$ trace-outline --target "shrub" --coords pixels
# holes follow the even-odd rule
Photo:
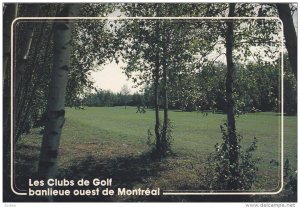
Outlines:
[[[287,158],[284,164],[284,178],[285,184],[286,200],[288,201],[293,200],[291,201],[296,201],[297,199],[297,171],[295,170],[291,167],[288,159]]]
[[[240,145],[237,148],[238,156],[238,160],[237,164],[233,164],[229,159],[230,146],[229,143],[229,136],[227,130],[221,125],[222,140],[223,140],[222,144],[215,144],[215,152],[211,153],[207,160],[207,164],[205,169],[204,180],[205,186],[210,190],[231,190],[230,185],[233,181],[237,184],[238,190],[242,191],[251,189],[252,186],[256,179],[258,170],[257,165],[259,158],[253,158],[253,155],[257,148],[257,140],[255,136],[253,141],[249,147],[243,151]],[[236,169],[237,175],[233,176],[230,171],[232,164]],[[242,139],[241,135],[237,134],[238,145]]]
[[[171,151],[171,147],[173,140],[172,133],[174,128],[172,123],[169,119],[168,122],[168,127],[167,129],[162,126],[160,126],[160,145],[159,143],[160,149],[157,149],[156,140],[155,136],[151,131],[149,128],[147,131],[147,137],[146,144],[151,148],[151,152],[157,157],[162,157],[167,156],[168,153],[173,152]],[[161,135],[164,135],[165,133],[165,138]],[[164,132],[165,130],[166,132],[166,133]]]
[[[172,137],[173,127],[174,129],[173,124],[169,119],[168,121],[167,128],[161,128],[161,132],[160,135],[164,135],[166,136],[164,137],[161,136],[161,152],[162,156],[164,156],[169,152],[171,152],[171,145],[173,141],[173,135]],[[167,132],[164,132],[165,131]]]

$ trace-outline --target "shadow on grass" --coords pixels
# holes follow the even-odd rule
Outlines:
[[[129,189],[138,188],[157,188],[160,186],[154,181],[158,181],[166,168],[164,159],[160,160],[153,157],[151,152],[146,152],[136,155],[127,155],[111,157],[105,156],[99,157],[91,155],[78,159],[74,159],[69,162],[68,165],[59,169],[57,179],[66,179],[76,181],[83,178],[91,181],[95,178],[105,179],[112,178],[112,187],[107,187],[112,189],[116,192],[118,188],[125,188]],[[200,196],[141,196],[104,196],[100,195],[94,196],[75,196],[60,196],[54,197],[54,202],[110,202],[119,201],[128,202],[132,201],[135,202],[139,201],[156,202],[162,201],[167,202],[245,202],[253,201],[252,197],[248,196]],[[28,179],[30,178],[34,179],[35,177],[38,158],[38,147],[32,146],[24,146],[16,153],[16,161],[18,164],[16,167],[17,178],[16,176],[16,184],[23,189],[28,189]],[[12,202],[36,202],[43,201],[43,197],[20,197],[12,194],[11,196],[3,201]],[[71,192],[76,189],[96,189],[92,185],[85,187],[76,186],[68,187]],[[189,187],[182,186],[177,189],[182,190],[189,189]],[[33,152],[28,155],[24,154],[29,151]]]
[[[91,181],[95,178],[103,179],[112,178],[112,187],[108,187],[117,193],[117,188],[123,188],[132,189],[141,187],[142,188],[159,188],[152,182],[159,179],[164,170],[164,159],[160,160],[153,157],[153,152],[144,152],[144,153],[137,155],[118,156],[110,158],[106,156],[100,158],[93,155],[89,155],[83,158],[71,160],[66,167],[59,168],[57,178],[77,181],[82,178]],[[161,201],[166,202],[177,202],[200,201],[204,202],[219,201],[241,201],[241,197],[236,197],[232,198],[227,196],[226,197],[192,196],[166,196],[162,195],[158,196],[102,196],[101,194],[96,196],[58,196],[54,197],[54,202],[113,202],[117,201],[130,202],[157,202]],[[28,189],[28,178],[32,179],[36,178],[37,165],[38,159],[38,147],[27,145],[23,145],[22,149],[18,149],[16,156],[16,160],[17,164],[16,173],[17,174],[16,181],[18,188],[26,190]],[[6,201],[15,202],[39,202],[46,200],[42,197],[17,196],[12,194]],[[70,190],[71,192],[76,189],[88,189],[92,190],[98,188],[92,185],[85,187],[81,187],[76,185],[71,187],[65,188]],[[184,190],[188,188],[183,186],[184,187],[179,187],[179,190]],[[24,154],[27,152],[31,152],[31,154]],[[99,187],[102,189],[107,187]]]
[[[39,147],[34,145],[21,144],[23,145],[17,145],[15,149],[14,160],[14,186],[16,191],[21,192],[25,192],[25,190],[28,190],[28,182],[29,178],[36,178],[36,173],[37,164],[39,156]],[[19,195],[14,194],[11,189],[10,183],[11,179],[10,162],[10,156],[4,158],[3,165],[3,174],[4,172],[3,181],[3,202],[17,202],[32,201],[30,198]]]
[[[38,161],[39,157],[39,146],[29,145],[22,144],[22,145],[16,147],[14,160],[15,164],[15,175],[18,177],[15,177],[15,183],[17,188],[21,190],[27,190],[28,186],[28,182],[29,178],[36,178],[37,166]]]
[[[72,179],[76,181],[83,178],[89,180],[91,183],[94,178],[105,179],[112,178],[112,186],[107,188],[114,189],[116,194],[118,188],[122,188],[133,189],[137,184],[139,188],[140,187],[147,183],[147,179],[153,177],[157,177],[160,170],[160,164],[158,159],[153,158],[150,152],[146,152],[140,155],[98,159],[92,156],[88,156],[83,159],[79,161],[74,161],[67,167],[63,167],[66,169],[61,169],[58,178]],[[113,196],[111,197],[99,195],[101,196],[82,196],[58,197],[54,200],[58,201],[116,201],[118,196]],[[85,188],[92,189],[98,188],[91,185]],[[83,187],[74,186],[72,189],[83,189]],[[125,201],[131,201],[130,198],[126,198]],[[102,189],[107,187],[99,187]]]
[[[90,155],[80,159],[81,160],[75,159],[69,162],[67,166],[59,169],[57,179],[65,179],[77,181],[82,178],[91,181],[95,178],[103,179],[112,178],[112,187],[99,187],[100,189],[109,188],[115,190],[116,194],[118,188],[124,188],[131,189],[139,187],[144,188],[151,188],[149,186],[148,179],[154,177],[158,177],[158,172],[161,172],[160,160],[154,158],[150,152],[146,152],[142,154],[126,156],[120,156],[109,158],[101,158]],[[16,155],[17,161],[17,165],[16,174],[17,172],[16,182],[21,190],[28,190],[28,178],[35,179],[36,175],[38,158],[38,154],[24,154],[24,151],[32,151],[36,153],[39,151],[33,146],[24,146],[22,150]],[[54,201],[59,202],[99,202],[122,201],[144,201],[150,199],[147,195],[147,199],[136,197],[132,198],[127,196],[102,196],[101,194],[96,196],[74,196],[71,193],[71,196],[58,196],[54,197]],[[45,201],[44,197],[20,197],[11,195],[7,201],[22,202],[34,202]],[[92,185],[85,187],[78,186],[75,182],[75,186],[64,188],[55,188],[58,189],[68,189],[72,192],[76,189],[90,189],[90,190],[98,188]],[[158,197],[154,196],[149,200],[157,201]]]
[[[125,188],[129,189],[138,188],[159,188],[157,187],[151,187],[147,181],[150,177],[157,177],[161,168],[159,159],[154,158],[150,152],[146,152],[142,154],[126,156],[116,156],[112,158],[100,158],[93,155],[89,155],[78,160],[72,159],[67,166],[59,169],[57,179],[75,180],[75,185],[64,188],[56,187],[52,189],[68,189],[72,192],[76,189],[82,190],[87,189],[93,190],[97,188],[97,186],[90,185],[85,187],[79,186],[76,183],[79,179],[84,179],[89,180],[91,184],[94,178],[105,179],[112,178],[112,187],[103,187],[99,186],[100,190],[107,188],[112,189],[117,193],[117,188]],[[149,197],[137,196],[133,197],[127,196],[105,196],[101,195],[91,196],[75,196],[72,194],[69,196],[58,196],[54,197],[54,202],[99,202],[122,201],[149,201],[157,201],[159,197],[154,196]],[[28,190],[28,178],[35,179],[36,177],[36,166],[38,159],[38,155],[24,155],[19,153],[17,156],[18,160],[16,184],[19,184],[19,187],[24,190]],[[43,197],[34,196],[34,197],[17,197],[12,196],[11,201],[27,201],[35,202],[44,201]],[[27,150],[22,150],[23,152],[35,147],[23,147]]]

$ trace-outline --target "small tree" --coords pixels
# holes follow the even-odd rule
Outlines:
[[[129,101],[128,98],[129,93],[130,95],[130,90],[128,86],[129,85],[124,84],[121,89],[121,93],[124,97],[124,100],[123,98],[125,109],[126,109],[128,101]]]

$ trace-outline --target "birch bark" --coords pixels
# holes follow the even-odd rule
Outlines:
[[[56,171],[58,152],[62,130],[65,119],[65,99],[67,82],[70,65],[70,61],[72,29],[73,23],[67,19],[62,21],[56,21],[54,28],[54,48],[53,69],[49,92],[47,107],[47,119],[41,148],[38,174],[40,178],[46,180],[55,177]],[[63,9],[60,15],[63,16],[76,16],[78,9],[78,5],[74,4],[66,4]],[[51,201],[52,197],[47,199]]]

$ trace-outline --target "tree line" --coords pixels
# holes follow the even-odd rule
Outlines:
[[[116,93],[113,92],[109,90],[104,90],[98,89],[97,92],[93,93],[86,94],[83,98],[76,103],[74,107],[79,106],[85,107],[83,106],[94,107],[105,107],[124,106],[141,106],[145,105],[144,99],[143,95],[138,93],[130,94],[123,94],[122,92]]]
[[[246,65],[237,64],[235,77],[236,81],[235,89],[236,87],[235,100],[236,100],[235,111],[238,114],[261,111],[268,111],[279,112],[279,95],[279,87],[280,65],[262,65],[255,63],[250,63]],[[220,61],[211,66],[203,68],[200,72],[196,73],[194,81],[194,85],[198,87],[197,95],[193,97],[191,83],[184,83],[184,77],[179,77],[178,86],[173,86],[168,89],[169,99],[168,108],[173,110],[192,111],[217,111],[222,113],[226,113],[226,101],[225,94],[224,77],[226,73],[226,65]],[[154,108],[153,85],[149,85],[142,88],[142,92],[138,92],[131,94],[124,94],[122,91],[115,93],[109,90],[103,90],[99,89],[95,92],[85,93],[82,98],[73,103],[69,106],[109,107],[120,106],[144,106],[147,108]],[[293,76],[290,66],[286,63],[285,68],[284,111],[288,115],[294,115],[297,113],[296,90],[296,81]],[[163,95],[159,93],[160,101]],[[158,107],[163,108],[161,102]],[[287,61],[286,55],[284,60]]]

